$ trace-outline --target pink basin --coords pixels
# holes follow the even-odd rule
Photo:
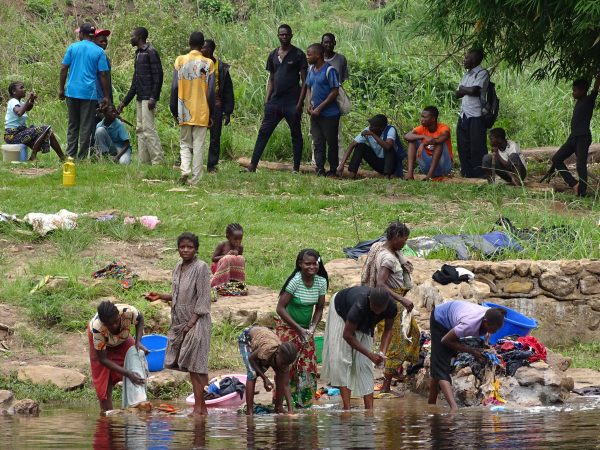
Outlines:
[[[237,392],[233,392],[222,397],[215,399],[205,401],[207,407],[237,407],[241,405],[244,401]],[[246,384],[247,379],[247,375],[237,374],[227,374],[222,376],[222,378],[229,377],[236,377],[241,383]],[[195,401],[194,394],[190,394],[186,399],[186,404],[194,405]]]

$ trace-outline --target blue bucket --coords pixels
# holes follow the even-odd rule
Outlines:
[[[143,336],[141,340],[142,344],[150,351],[146,356],[149,371],[154,372],[163,370],[168,339],[165,335],[152,334]]]
[[[504,325],[495,333],[490,338],[490,344],[495,344],[498,340],[510,335],[527,336],[533,329],[537,328],[537,321],[505,306],[492,303],[484,302],[482,306],[494,308],[500,308],[508,312],[505,318]]]

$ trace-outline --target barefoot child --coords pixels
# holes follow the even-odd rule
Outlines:
[[[211,268],[213,275],[211,282],[211,287],[219,286],[230,282],[231,281],[245,282],[245,258],[242,256],[244,248],[242,244],[243,234],[243,229],[241,225],[237,223],[231,223],[226,228],[226,236],[227,240],[218,244],[214,251],[212,258],[213,263]]]
[[[283,397],[285,396],[288,413],[293,411],[289,380],[290,365],[295,361],[297,354],[297,348],[290,342],[282,343],[275,333],[265,327],[253,326],[245,329],[238,338],[240,352],[247,371],[246,398],[247,415],[253,415],[255,387],[257,376],[261,377],[267,392],[273,389],[273,384],[265,374],[269,367],[273,368],[275,375],[275,409],[277,413],[283,413]]]
[[[4,139],[7,144],[24,144],[33,150],[29,160],[35,162],[37,154],[41,148],[43,153],[49,152],[50,145],[62,161],[66,158],[50,126],[46,125],[36,126],[27,126],[27,112],[33,108],[37,97],[34,92],[30,92],[26,101],[22,101],[26,96],[26,90],[23,82],[17,81],[9,84],[8,91],[10,96],[5,117],[5,130]]]
[[[171,369],[190,373],[196,403],[192,415],[207,415],[207,410],[204,400],[204,388],[208,383],[208,357],[211,337],[210,292],[210,271],[207,264],[197,258],[199,244],[197,235],[187,232],[180,235],[177,241],[178,249],[181,260],[176,266],[173,272],[173,283],[172,294],[160,294],[153,292],[146,295],[146,299],[152,301],[163,300],[171,302],[171,313],[172,321],[168,336],[168,345],[165,358],[165,367]]]

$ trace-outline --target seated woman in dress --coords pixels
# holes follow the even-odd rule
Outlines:
[[[211,270],[213,274],[211,281],[211,287],[216,287],[224,285],[231,282],[245,282],[245,259],[243,255],[244,248],[242,244],[243,234],[243,229],[241,225],[237,223],[231,223],[226,228],[226,236],[227,240],[218,244],[213,253]]]
[[[7,104],[7,111],[5,117],[5,130],[4,139],[7,144],[23,144],[32,149],[32,153],[29,160],[35,162],[37,153],[41,150],[43,154],[49,152],[50,145],[62,161],[66,158],[50,126],[46,125],[36,126],[27,126],[27,112],[33,108],[37,97],[34,92],[29,93],[27,100],[23,101],[26,96],[26,90],[23,82],[18,81],[10,84],[8,90],[10,98]]]

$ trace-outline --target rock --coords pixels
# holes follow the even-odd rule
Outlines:
[[[43,385],[48,384],[52,384],[64,390],[71,390],[82,387],[85,382],[86,378],[83,374],[75,370],[43,365],[36,366],[24,366],[19,368],[17,378],[20,381],[28,381],[34,384]]]
[[[596,386],[600,386],[600,372],[592,369],[580,368],[571,368],[564,372],[565,376],[573,379],[575,389],[580,389],[588,387]]]
[[[360,260],[356,261],[348,258],[346,259],[337,259],[329,261],[326,265],[326,269],[330,279],[330,288],[334,291],[336,291],[347,287],[360,285],[360,278],[363,264]]]
[[[578,261],[568,261],[560,263],[560,268],[564,274],[570,276],[578,274],[581,272],[581,263]]]
[[[530,364],[530,367],[540,370],[545,370],[549,368],[549,366],[546,362],[539,360],[541,361],[537,361]]]
[[[429,392],[429,386],[431,378],[430,379],[429,370],[423,368],[418,371],[415,377],[415,389],[414,387],[415,392],[423,396],[427,396]]]
[[[520,261],[515,264],[515,271],[522,277],[526,277],[529,273],[531,263],[527,261]]]
[[[39,405],[36,401],[29,399],[23,399],[15,402],[7,411],[7,415],[32,415],[36,416],[39,415]]]
[[[464,406],[475,406],[481,403],[478,397],[478,390],[475,385],[476,379],[474,375],[469,375],[465,377],[453,378],[452,384],[457,403]]]
[[[560,386],[561,388],[566,390],[570,392],[574,390],[574,382],[573,378],[567,376],[563,376],[561,379]]]
[[[553,352],[548,350],[547,359],[548,365],[552,368],[556,370],[564,372],[571,366],[572,360],[570,357],[565,357],[558,353]]]
[[[9,405],[13,401],[14,395],[12,391],[6,390],[0,390],[0,407],[5,407]]]
[[[430,310],[436,305],[441,304],[444,300],[440,293],[438,289],[431,285],[420,285],[413,289],[409,292],[408,297],[415,305],[419,309],[423,309]]]
[[[533,261],[530,263],[530,267],[529,269],[531,278],[532,277],[537,277],[543,272],[543,268],[542,267],[538,262]]]
[[[568,295],[572,294],[576,286],[576,279],[572,277],[561,276],[557,271],[548,271],[539,276],[539,283],[542,288],[559,298],[567,297]]]
[[[519,368],[516,372],[514,377],[521,386],[530,386],[536,384],[544,384],[544,373],[536,368],[524,366]]]
[[[259,326],[267,327],[270,328],[274,328],[276,325],[276,314],[267,312],[268,313],[258,313],[255,324]]]
[[[503,292],[513,294],[517,293],[521,293],[528,294],[533,290],[534,286],[533,282],[529,281],[511,281],[503,286]]]
[[[189,381],[189,377],[187,373],[166,369],[161,370],[163,371],[155,372],[151,372],[147,382],[147,391],[160,398],[162,392],[166,389],[175,389],[188,382]]]
[[[580,280],[580,289],[581,293],[587,295],[596,294],[600,294],[600,282],[596,276],[589,275],[585,277]]]
[[[503,279],[510,278],[514,273],[515,267],[513,263],[507,262],[501,262],[491,266],[490,271],[497,279]]]
[[[600,275],[600,261],[587,261],[589,262],[583,264],[583,269],[584,269],[591,273],[598,275]]]
[[[592,310],[596,312],[600,312],[600,299],[596,298],[594,299],[590,299],[588,302],[588,304]]]
[[[472,371],[470,367],[469,366],[461,368],[454,376],[457,378],[464,377],[471,375],[472,375]]]

